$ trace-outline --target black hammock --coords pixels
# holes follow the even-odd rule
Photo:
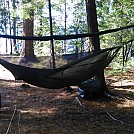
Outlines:
[[[82,82],[93,77],[99,73],[99,72],[104,70],[113,59],[115,57],[119,50],[122,46],[118,46],[118,47],[109,48],[102,50],[99,51],[84,57],[76,60],[67,64],[55,69],[41,69],[25,67],[20,65],[16,65],[8,62],[4,60],[0,59],[0,64],[10,71],[14,76],[16,80],[22,80],[30,84],[41,87],[50,88],[54,89],[55,88],[60,88],[67,87],[73,85],[78,85]]]

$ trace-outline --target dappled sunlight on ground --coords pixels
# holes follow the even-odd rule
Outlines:
[[[131,72],[123,74],[122,74],[118,76],[110,76],[108,79],[108,81],[112,82],[110,84],[110,85],[113,89],[119,96],[121,98],[123,98],[123,100],[117,103],[117,107],[120,108],[134,108],[134,72],[129,71]]]
[[[124,102],[117,104],[117,107],[122,108],[134,108],[134,100],[125,100]]]
[[[132,80],[122,80],[115,82],[114,82],[110,85],[117,87],[115,86],[125,87],[130,86],[134,86],[134,79],[130,79]]]
[[[37,109],[38,108],[34,109],[34,108],[23,110],[18,110],[20,113],[25,114],[38,115],[38,114],[40,115],[44,114],[42,115],[46,115],[51,114],[49,115],[56,113],[57,111],[57,109],[55,108],[50,108],[52,107],[49,108],[48,106],[47,108],[43,108]]]
[[[0,88],[2,99],[2,105],[0,117],[1,118],[0,123],[0,132],[1,134],[5,133],[8,127],[10,121],[14,112],[15,111],[14,117],[11,126],[10,133],[27,134],[69,134],[67,133],[74,134],[111,134],[115,133],[122,134],[132,134],[134,129],[134,115],[133,117],[134,110],[134,88],[133,75],[124,78],[119,76],[113,76],[107,77],[108,85],[111,92],[119,95],[112,100],[110,99],[86,100],[78,97],[78,92],[65,92],[63,89],[49,89],[36,87],[31,85],[27,86],[23,86],[23,84],[28,84],[20,81],[9,80],[8,75],[3,77],[7,78],[7,79],[3,79],[0,73]],[[73,88],[77,91],[77,87],[75,86],[71,88]],[[16,112],[15,110],[16,106]]]

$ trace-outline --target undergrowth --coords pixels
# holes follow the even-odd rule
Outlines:
[[[111,63],[108,67],[111,69],[106,69],[105,72],[106,75],[119,75],[123,73],[130,72],[134,72],[134,57],[130,57],[132,58],[128,58],[126,62],[125,60],[124,63],[122,58],[117,58],[112,62]]]

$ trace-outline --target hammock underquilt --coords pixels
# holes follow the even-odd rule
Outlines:
[[[30,84],[37,86],[46,88],[50,88],[54,89],[66,87],[73,85],[78,85],[82,82],[93,77],[99,73],[99,72],[104,70],[113,59],[115,57],[119,50],[122,46],[118,46],[118,47],[109,48],[107,49],[101,50],[98,52],[91,54],[80,59],[78,59],[72,62],[55,69],[41,69],[25,67],[23,66],[10,63],[2,59],[0,59],[0,64],[10,71],[14,76],[16,80],[22,80]]]

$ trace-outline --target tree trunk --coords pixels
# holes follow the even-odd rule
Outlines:
[[[24,19],[23,24],[23,30],[24,36],[33,36],[33,34],[34,30],[33,32],[34,26],[34,17],[33,19],[34,15],[34,11],[32,9],[31,12],[29,14],[30,17],[28,19]],[[34,51],[33,40],[25,40],[23,46],[23,55],[26,57],[33,57],[34,55]]]
[[[48,3],[49,7],[49,12],[50,26],[50,35],[53,36],[53,31],[52,20],[51,7],[51,0],[48,0],[49,4]],[[55,53],[53,40],[50,40],[51,47],[52,53],[51,51],[52,58],[53,68],[55,68],[56,67],[55,62]]]
[[[16,36],[16,17],[13,17],[13,35]],[[16,53],[17,48],[16,50],[16,39],[13,39],[14,50]],[[16,0],[13,0],[13,10],[15,11],[16,10],[15,1]]]
[[[91,32],[99,32],[98,27],[97,14],[95,0],[86,0],[86,5],[87,15],[88,27],[88,31]],[[97,85],[97,90],[92,92],[94,92],[94,95],[94,96],[92,96],[93,99],[94,97],[95,96],[95,100],[97,96],[98,99],[99,98],[103,96],[104,96],[105,92],[109,91],[108,90],[105,82],[104,71],[105,70],[100,70],[100,73],[96,76],[96,80],[97,78],[100,82],[99,89]],[[94,48],[94,51],[99,51],[100,49],[100,41],[99,36],[94,36],[96,37],[90,38],[90,40]],[[91,93],[91,91],[89,92],[86,93]],[[90,91],[90,86],[89,89]],[[96,92],[96,95],[95,93]]]
[[[88,28],[88,32],[98,32],[99,31],[98,28],[97,14],[95,0],[86,0],[86,4],[87,16]],[[94,36],[96,37],[90,38],[90,40],[91,42],[94,47],[94,51],[96,51],[100,50],[100,43],[99,36]]]

